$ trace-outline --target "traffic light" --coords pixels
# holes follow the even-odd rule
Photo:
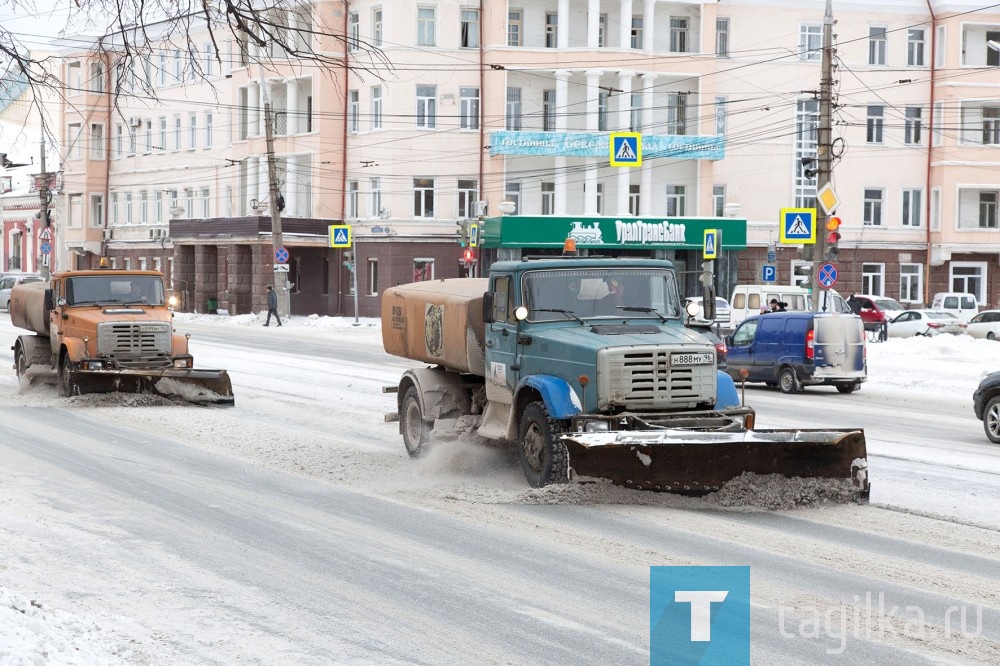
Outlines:
[[[466,247],[462,252],[460,256],[459,263],[464,265],[467,268],[471,268],[474,263],[476,259],[476,251],[472,248]]]
[[[715,312],[714,261],[708,260],[701,263],[702,272],[699,276],[699,280],[702,285],[702,300],[703,318],[709,321],[714,321],[715,317]]]
[[[812,262],[802,262],[794,265],[793,270],[793,284],[811,290],[813,286],[812,282],[813,266]]]
[[[839,230],[842,220],[839,216],[832,216],[827,219],[826,228],[828,233],[826,239],[826,254],[825,259],[830,260],[836,259],[839,254],[839,241],[841,237]]]
[[[353,270],[354,266],[354,257],[352,252],[344,252],[343,257],[343,266],[349,270]]]
[[[469,220],[464,218],[456,220],[458,241],[461,247],[466,248],[469,244]]]
[[[714,267],[712,261],[703,261],[701,264],[701,272],[699,276],[699,280],[704,287],[710,287],[714,285]]]

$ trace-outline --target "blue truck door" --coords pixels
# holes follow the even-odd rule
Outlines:
[[[510,405],[513,400],[513,390],[517,383],[517,376],[513,369],[517,335],[517,321],[514,314],[515,302],[514,291],[516,283],[512,275],[499,275],[491,278],[490,285],[493,297],[492,323],[487,325],[485,358],[486,394],[488,400],[499,404]]]

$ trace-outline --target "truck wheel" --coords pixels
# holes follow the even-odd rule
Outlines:
[[[58,380],[59,396],[68,397],[74,395],[78,392],[77,387],[73,381],[71,376],[72,370],[72,364],[68,356],[64,356],[61,361]]]
[[[779,375],[779,387],[782,392],[786,394],[791,394],[799,392],[800,386],[793,368],[786,366],[781,371]]]
[[[560,437],[561,429],[551,418],[542,402],[535,402],[528,405],[521,416],[518,441],[523,472],[529,484],[533,487],[541,487],[555,483],[565,483],[568,479],[568,453]]]
[[[15,367],[20,389],[25,389],[29,387],[32,379],[27,375],[27,369],[28,365],[26,359],[25,353],[23,348],[19,347],[16,353]]]
[[[987,404],[983,416],[984,431],[990,441],[994,443],[1000,444],[1000,395],[991,399]]]
[[[412,386],[405,393],[400,412],[400,422],[404,445],[410,457],[418,457],[423,453],[430,438],[429,434],[431,429],[425,421],[420,402],[417,388]]]

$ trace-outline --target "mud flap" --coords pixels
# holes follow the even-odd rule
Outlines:
[[[569,464],[576,475],[607,479],[619,485],[641,489],[694,493],[716,492],[723,484],[747,472],[764,475],[775,474],[791,477],[839,479],[852,482],[860,498],[867,499],[869,490],[866,454],[866,441],[863,430],[748,430],[736,432],[711,432],[676,429],[669,430],[567,434],[563,437],[570,456]]]
[[[211,404],[232,406],[235,402],[230,378],[225,370],[168,368],[161,370],[77,370],[72,373],[72,380],[79,394],[120,392],[125,393],[150,393],[179,399],[196,404]]]

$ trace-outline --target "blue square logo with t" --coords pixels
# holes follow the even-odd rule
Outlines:
[[[650,566],[650,666],[722,665],[737,666],[750,663],[750,567],[733,566],[674,567]]]

